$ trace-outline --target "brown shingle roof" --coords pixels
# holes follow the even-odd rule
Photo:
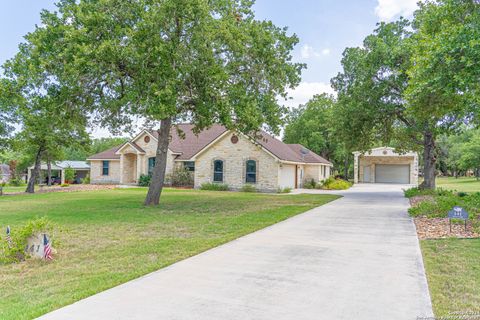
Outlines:
[[[179,124],[178,128],[183,132],[184,138],[181,138],[175,126],[171,132],[171,141],[168,148],[173,152],[179,154],[176,160],[189,160],[208,145],[228,130],[222,125],[214,125],[208,129],[203,130],[197,136],[192,130],[195,126],[191,124]],[[299,144],[286,144],[267,133],[262,131],[254,140],[265,149],[281,160],[302,163],[316,163],[331,164],[330,162]],[[115,153],[122,145],[121,145],[89,157],[89,159],[101,160],[104,159],[118,159],[121,157]],[[158,132],[154,130],[149,132],[156,138],[158,138]],[[131,142],[140,151],[144,151],[139,146]]]
[[[329,164],[331,165],[332,163],[324,158],[308,149],[302,145],[300,144],[287,144],[294,152],[303,156],[303,158],[304,162],[309,163],[318,163]]]
[[[178,131],[175,127],[172,128],[171,133],[171,141],[169,145],[169,148],[172,152],[181,154],[175,159],[180,160],[187,160],[191,158],[201,150],[225,132],[227,129],[220,125],[214,125],[208,129],[201,131],[197,136],[192,130],[194,126],[191,124],[179,124],[178,127],[183,133],[184,139],[179,136]],[[156,138],[158,138],[158,131],[151,131],[151,134]]]
[[[330,162],[299,144],[286,144],[267,133],[262,131],[259,137],[256,138],[257,143],[273,154],[281,160],[294,162],[305,163],[316,163],[331,164]]]
[[[115,154],[118,149],[123,146],[123,144],[118,146],[117,146],[102,152],[96,154],[89,157],[88,158],[87,160],[104,160],[109,159],[107,160],[117,159],[119,160],[120,159],[120,155]]]

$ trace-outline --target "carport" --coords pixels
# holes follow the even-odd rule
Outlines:
[[[51,167],[52,173],[52,177],[60,179],[59,183],[64,184],[65,182],[65,169],[70,168],[75,171],[75,175],[74,180],[70,183],[81,183],[82,179],[86,178],[90,171],[90,166],[87,162],[83,161],[59,161],[55,162],[52,162]],[[46,178],[46,171],[49,169],[46,163],[42,162],[40,169],[40,176],[39,178],[42,184]],[[28,167],[28,180],[29,180],[33,170],[34,166]]]
[[[379,147],[368,151],[364,153],[358,151],[353,153],[355,158],[354,163],[354,183],[381,183],[404,184],[418,184],[418,155],[416,152],[396,153],[394,148],[388,147]]]

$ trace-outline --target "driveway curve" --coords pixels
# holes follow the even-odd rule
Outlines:
[[[39,319],[194,319],[198,320],[253,319],[329,319],[367,320],[378,319],[414,319],[433,316],[420,250],[413,222],[407,215],[408,201],[402,196],[402,186],[392,185],[356,185],[347,191],[341,193],[344,197],[340,199],[165,268],[50,313]]]

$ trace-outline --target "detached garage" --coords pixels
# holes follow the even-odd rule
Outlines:
[[[354,168],[354,183],[381,183],[404,184],[418,184],[418,154],[415,152],[408,152],[403,154],[395,153],[394,148],[386,147],[379,147],[371,150],[365,153],[357,152],[353,153],[355,157]]]

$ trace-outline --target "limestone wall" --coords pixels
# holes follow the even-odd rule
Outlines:
[[[103,160],[91,160],[90,163],[90,180],[92,184],[120,184],[120,160],[113,161],[109,161],[109,175],[107,176],[102,175],[103,169]]]
[[[276,159],[262,149],[261,147],[254,144],[241,135],[238,136],[238,143],[231,142],[232,133],[225,136],[219,141],[198,156],[195,162],[195,187],[198,188],[204,183],[209,183],[213,182],[213,162],[218,159],[224,161],[224,183],[233,189],[240,189],[245,183],[246,160],[257,160],[257,180],[254,186],[261,191],[276,191],[278,187],[278,164]]]

